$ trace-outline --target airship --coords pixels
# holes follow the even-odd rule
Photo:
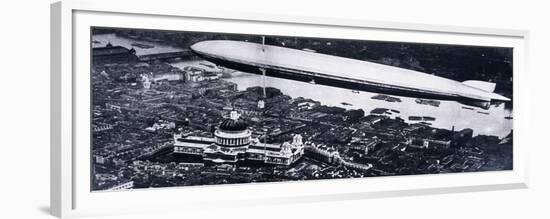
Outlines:
[[[191,50],[199,56],[220,66],[244,72],[300,81],[309,83],[343,88],[355,91],[363,91],[408,97],[456,101],[468,105],[488,109],[492,103],[510,101],[510,99],[494,92],[496,83],[474,80],[469,80],[461,82],[438,76],[417,71],[366,61],[302,50],[284,47],[247,42],[228,40],[206,40],[191,45]]]

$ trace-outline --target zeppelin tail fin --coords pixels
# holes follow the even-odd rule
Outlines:
[[[489,92],[494,92],[496,85],[497,84],[489,82],[473,80],[470,80],[462,82],[462,84],[479,89]]]

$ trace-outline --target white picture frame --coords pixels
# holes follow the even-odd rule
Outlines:
[[[533,143],[527,135],[530,116],[526,112],[530,105],[528,101],[528,47],[529,33],[524,30],[500,29],[354,20],[317,17],[299,17],[279,14],[245,13],[185,7],[179,3],[172,5],[149,4],[144,1],[134,1],[129,4],[116,4],[118,1],[100,2],[89,0],[68,0],[52,4],[51,9],[51,197],[51,211],[54,216],[63,217],[130,212],[154,211],[177,208],[183,210],[183,203],[188,208],[216,203],[231,205],[258,203],[266,204],[284,202],[305,202],[323,200],[358,199],[408,195],[430,194],[509,189],[528,188],[528,149]],[[89,117],[86,121],[86,102],[90,91],[86,81],[87,77],[75,73],[85,71],[90,58],[79,58],[89,54],[89,39],[84,36],[91,26],[113,25],[119,27],[150,28],[177,30],[182,21],[199,25],[208,22],[217,23],[211,28],[222,28],[221,23],[241,26],[250,32],[254,28],[263,33],[269,31],[264,26],[283,28],[309,28],[338,34],[370,32],[370,39],[379,39],[421,42],[429,37],[429,42],[484,45],[501,45],[514,47],[514,169],[509,171],[405,176],[275,183],[248,184],[138,190],[127,192],[90,192],[89,177],[89,152],[85,151],[86,139],[89,134]],[[188,28],[196,28],[192,24],[188,24]]]

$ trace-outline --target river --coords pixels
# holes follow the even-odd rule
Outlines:
[[[400,111],[399,117],[408,120],[408,116],[426,116],[435,117],[436,121],[429,121],[433,127],[450,129],[454,126],[455,130],[460,130],[466,128],[470,128],[474,130],[474,135],[494,135],[502,138],[509,134],[513,127],[513,120],[504,118],[512,115],[512,110],[505,109],[504,104],[497,106],[493,106],[488,110],[484,110],[474,107],[473,110],[461,108],[465,105],[452,101],[441,101],[439,107],[417,104],[415,98],[399,97],[403,102],[388,102],[381,100],[370,99],[377,94],[363,91],[357,93],[347,89],[307,83],[277,78],[269,77],[266,81],[266,86],[278,88],[285,94],[294,98],[299,97],[304,97],[319,101],[324,105],[335,106],[350,109],[362,109],[367,113],[376,108],[385,108],[394,109]],[[120,45],[129,48],[133,47],[131,44],[135,42],[155,46],[154,48],[146,49],[134,47],[138,55],[162,52],[170,52],[179,51],[182,49],[156,43],[140,41],[119,37],[113,34],[93,35],[93,40],[98,41],[92,46],[104,46],[108,41],[113,45]],[[223,79],[236,83],[239,90],[244,90],[249,87],[256,86],[262,86],[261,76],[242,72],[233,72],[230,78]],[[209,68],[198,63],[209,63],[206,61],[182,61],[180,62],[170,63],[174,66],[182,69],[186,66],[195,66],[203,68]],[[352,105],[343,105],[342,102],[348,103]]]
[[[350,109],[362,109],[367,113],[376,108],[385,108],[394,109],[400,111],[400,117],[407,120],[409,116],[428,116],[435,117],[436,121],[430,121],[434,127],[450,129],[454,126],[456,131],[466,128],[472,128],[474,131],[474,135],[481,134],[503,137],[510,133],[512,126],[512,121],[504,118],[511,115],[511,111],[504,108],[504,103],[497,107],[493,107],[488,110],[483,110],[476,108],[472,110],[462,108],[463,105],[454,101],[441,101],[440,107],[436,107],[429,105],[422,105],[415,102],[415,98],[399,97],[403,102],[388,102],[381,100],[370,99],[377,93],[364,92],[354,93],[350,90],[341,88],[332,87],[277,78],[269,78],[266,82],[266,86],[278,88],[284,93],[294,98],[300,96],[319,101],[324,105],[335,106]],[[232,78],[225,79],[238,84],[238,89],[245,89],[252,86],[262,86],[261,76],[245,73],[234,73]],[[348,103],[352,105],[343,105],[342,102]],[[488,114],[479,113],[478,111],[488,113]]]

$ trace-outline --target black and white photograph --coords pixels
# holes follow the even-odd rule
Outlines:
[[[450,44],[399,42],[357,39],[318,38],[310,36],[244,34],[102,27],[92,27],[90,31],[91,139],[91,191],[102,191],[170,187],[322,180],[351,180],[358,178],[513,170],[513,48]]]
[[[250,0],[153,1],[135,0],[24,0],[6,2],[2,15],[2,127],[2,178],[0,187],[4,206],[0,218],[75,218],[160,219],[165,218],[214,219],[291,219],[420,218],[424,219],[517,218],[547,217],[550,192],[550,148],[548,144],[550,77],[548,70],[550,43],[549,12],[544,1],[465,0],[453,2],[432,0],[414,1],[326,1],[320,2],[285,0],[262,2]]]

